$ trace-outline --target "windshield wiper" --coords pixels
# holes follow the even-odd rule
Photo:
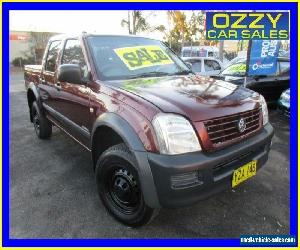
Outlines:
[[[151,72],[147,72],[135,75],[129,76],[128,75],[127,79],[133,79],[147,77],[153,77],[166,76],[183,75],[187,75],[191,73],[195,74],[194,73],[194,72],[190,70],[182,70],[184,71],[179,71],[172,73],[156,71]]]
[[[147,72],[135,75],[129,76],[128,75],[128,79],[142,78],[145,77],[151,77],[166,76],[170,74],[166,72],[158,72],[152,71],[154,72]]]

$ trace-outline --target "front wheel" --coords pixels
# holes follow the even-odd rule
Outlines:
[[[112,147],[105,151],[100,157],[97,162],[96,171],[96,179],[98,190],[98,192],[103,203],[109,212],[119,221],[126,225],[133,227],[141,226],[149,222],[153,214],[153,209],[147,206],[145,203],[140,185],[136,168],[136,161],[130,152],[124,144],[119,144]]]

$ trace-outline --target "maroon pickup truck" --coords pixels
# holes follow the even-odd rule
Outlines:
[[[141,226],[150,220],[155,209],[176,207],[190,205],[219,191],[232,188],[256,174],[267,160],[273,134],[273,129],[268,120],[268,111],[264,98],[255,92],[223,81],[198,76],[162,42],[152,39],[134,36],[122,36],[96,35],[83,33],[77,36],[58,35],[50,39],[41,66],[25,66],[25,80],[30,118],[38,138],[46,139],[51,136],[53,126],[57,126],[87,150],[91,152],[99,195],[105,206],[116,219],[129,226]]]

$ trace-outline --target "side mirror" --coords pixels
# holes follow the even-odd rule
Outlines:
[[[58,74],[57,72],[58,81],[63,82],[67,82],[75,84],[82,84],[83,82],[82,83],[81,69],[79,65],[75,64],[63,64],[58,67]]]

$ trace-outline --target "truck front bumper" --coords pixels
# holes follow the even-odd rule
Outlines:
[[[156,192],[155,196],[159,204],[147,204],[153,207],[164,207],[171,208],[189,205],[206,198],[222,190],[231,188],[231,183],[233,171],[243,165],[253,160],[257,160],[257,169],[260,169],[267,161],[271,143],[274,132],[272,127],[269,123],[256,135],[239,143],[218,151],[212,153],[198,152],[190,153],[179,155],[164,155],[151,153],[147,153],[148,163],[150,167]],[[153,199],[145,197],[146,202]],[[148,196],[151,193],[146,192]],[[148,188],[144,186],[143,189]]]

